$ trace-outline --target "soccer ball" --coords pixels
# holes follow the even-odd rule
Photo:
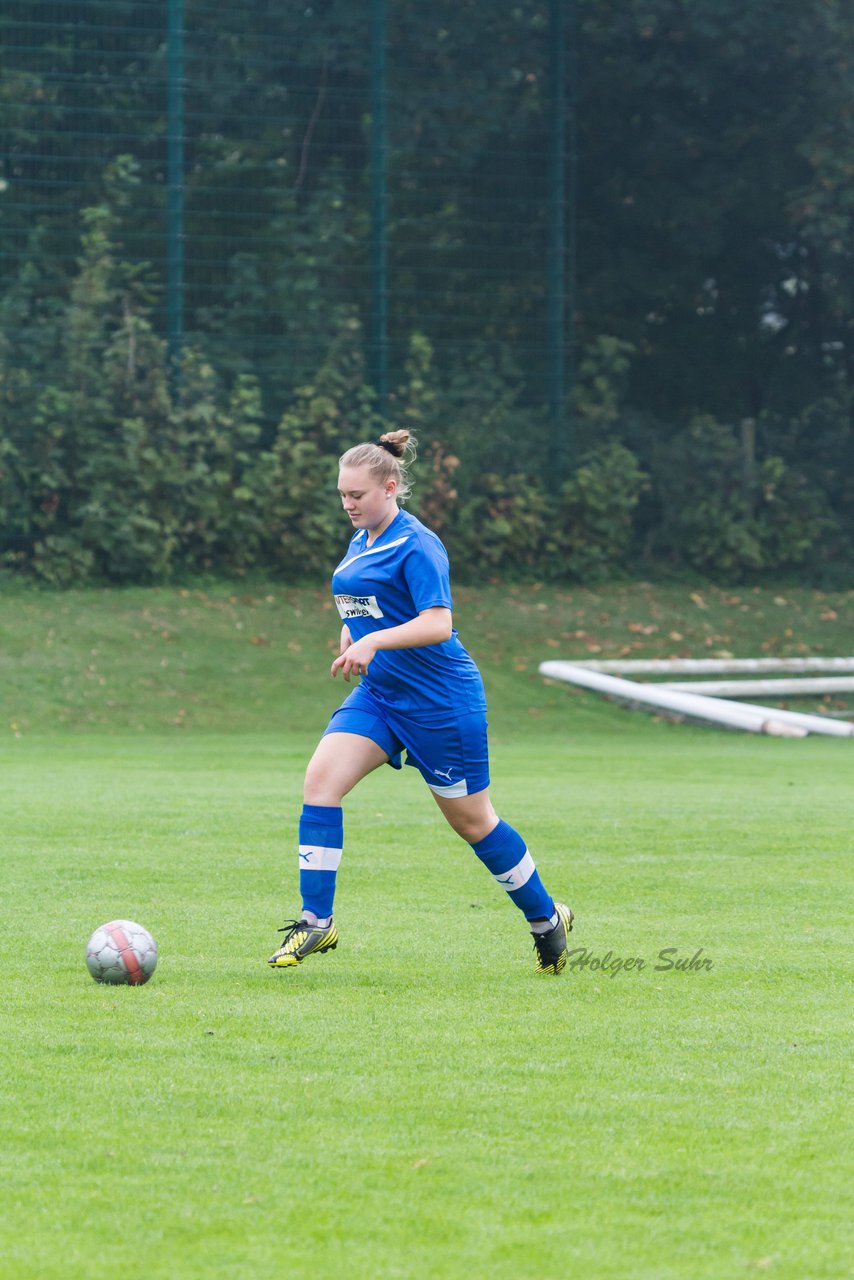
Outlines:
[[[150,933],[140,924],[127,920],[116,920],[98,927],[89,939],[86,950],[86,965],[91,975],[97,982],[113,984],[140,985],[148,981],[154,971],[157,961],[157,945]]]

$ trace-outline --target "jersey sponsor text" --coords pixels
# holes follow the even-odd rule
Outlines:
[[[359,617],[383,618],[384,615],[377,602],[376,596],[357,596],[346,594],[337,594],[334,599],[342,620],[346,620]]]

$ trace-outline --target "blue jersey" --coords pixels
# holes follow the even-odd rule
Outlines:
[[[402,509],[369,548],[366,529],[355,532],[345,555],[333,574],[332,587],[338,610],[354,641],[373,632],[407,623],[432,606],[452,609],[448,556],[440,539],[414,516]],[[447,641],[430,646],[377,651],[362,682],[379,702],[413,719],[436,724],[487,708],[479,670],[454,631]]]

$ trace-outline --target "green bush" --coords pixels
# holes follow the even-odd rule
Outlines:
[[[753,572],[782,570],[803,564],[834,522],[828,504],[821,491],[774,454],[757,462],[733,429],[709,417],[699,417],[657,452],[654,468],[655,486],[662,514],[656,545],[674,560],[713,575],[738,576]]]
[[[448,513],[447,524],[441,535],[446,540],[454,569],[464,577],[477,579],[485,575],[516,575],[535,569],[540,560],[549,503],[541,483],[537,478],[518,473],[507,476],[491,471],[485,471],[475,479],[469,491]]]
[[[582,458],[576,471],[562,487],[551,517],[545,545],[547,572],[554,577],[567,577],[581,581],[592,581],[625,568],[634,535],[633,516],[649,479],[631,451],[615,440],[590,451]]]
[[[180,399],[171,416],[169,443],[172,465],[170,508],[178,540],[177,555],[182,567],[193,570],[244,569],[256,563],[264,540],[272,475],[272,454],[260,446],[263,414],[260,387],[251,375],[238,375],[230,394],[224,392],[211,365],[197,353],[190,351],[183,362]]]
[[[470,578],[481,574],[524,575],[588,581],[624,569],[633,536],[633,514],[647,480],[632,452],[614,441],[586,454],[576,472],[554,496],[538,477],[521,473],[505,476],[491,470],[482,472],[463,495],[458,497],[454,480],[459,460],[438,445],[428,454],[433,473],[423,509],[431,524],[446,539],[455,569]]]

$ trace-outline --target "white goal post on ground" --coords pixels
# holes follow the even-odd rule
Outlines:
[[[573,665],[590,670],[623,674],[749,674],[764,672],[794,673],[803,672],[854,672],[854,657],[812,657],[795,658],[762,658],[746,659],[724,658],[682,659],[644,659],[574,660]]]
[[[670,688],[665,684],[644,684],[609,674],[603,670],[604,662],[570,662],[554,660],[541,663],[538,669],[543,676],[593,690],[623,703],[661,711],[696,721],[775,736],[803,737],[810,733],[842,737],[854,737],[854,722],[732,701],[702,693]],[[693,669],[708,672],[707,662],[738,662],[742,670],[770,669],[757,665],[781,659],[729,660],[696,660]],[[660,660],[645,664],[647,672],[651,666],[656,674],[668,674],[675,669],[684,674],[688,660]],[[639,666],[638,661],[622,663],[617,660],[606,665],[624,671]],[[822,659],[821,662],[850,663],[849,670],[854,670],[854,659]],[[747,662],[757,664],[746,667]]]
[[[803,677],[792,679],[775,679],[703,680],[678,682],[670,681],[658,683],[656,687],[680,691],[701,693],[709,696],[729,698],[738,698],[751,696],[794,697],[854,692],[854,676],[831,676],[827,677]]]

